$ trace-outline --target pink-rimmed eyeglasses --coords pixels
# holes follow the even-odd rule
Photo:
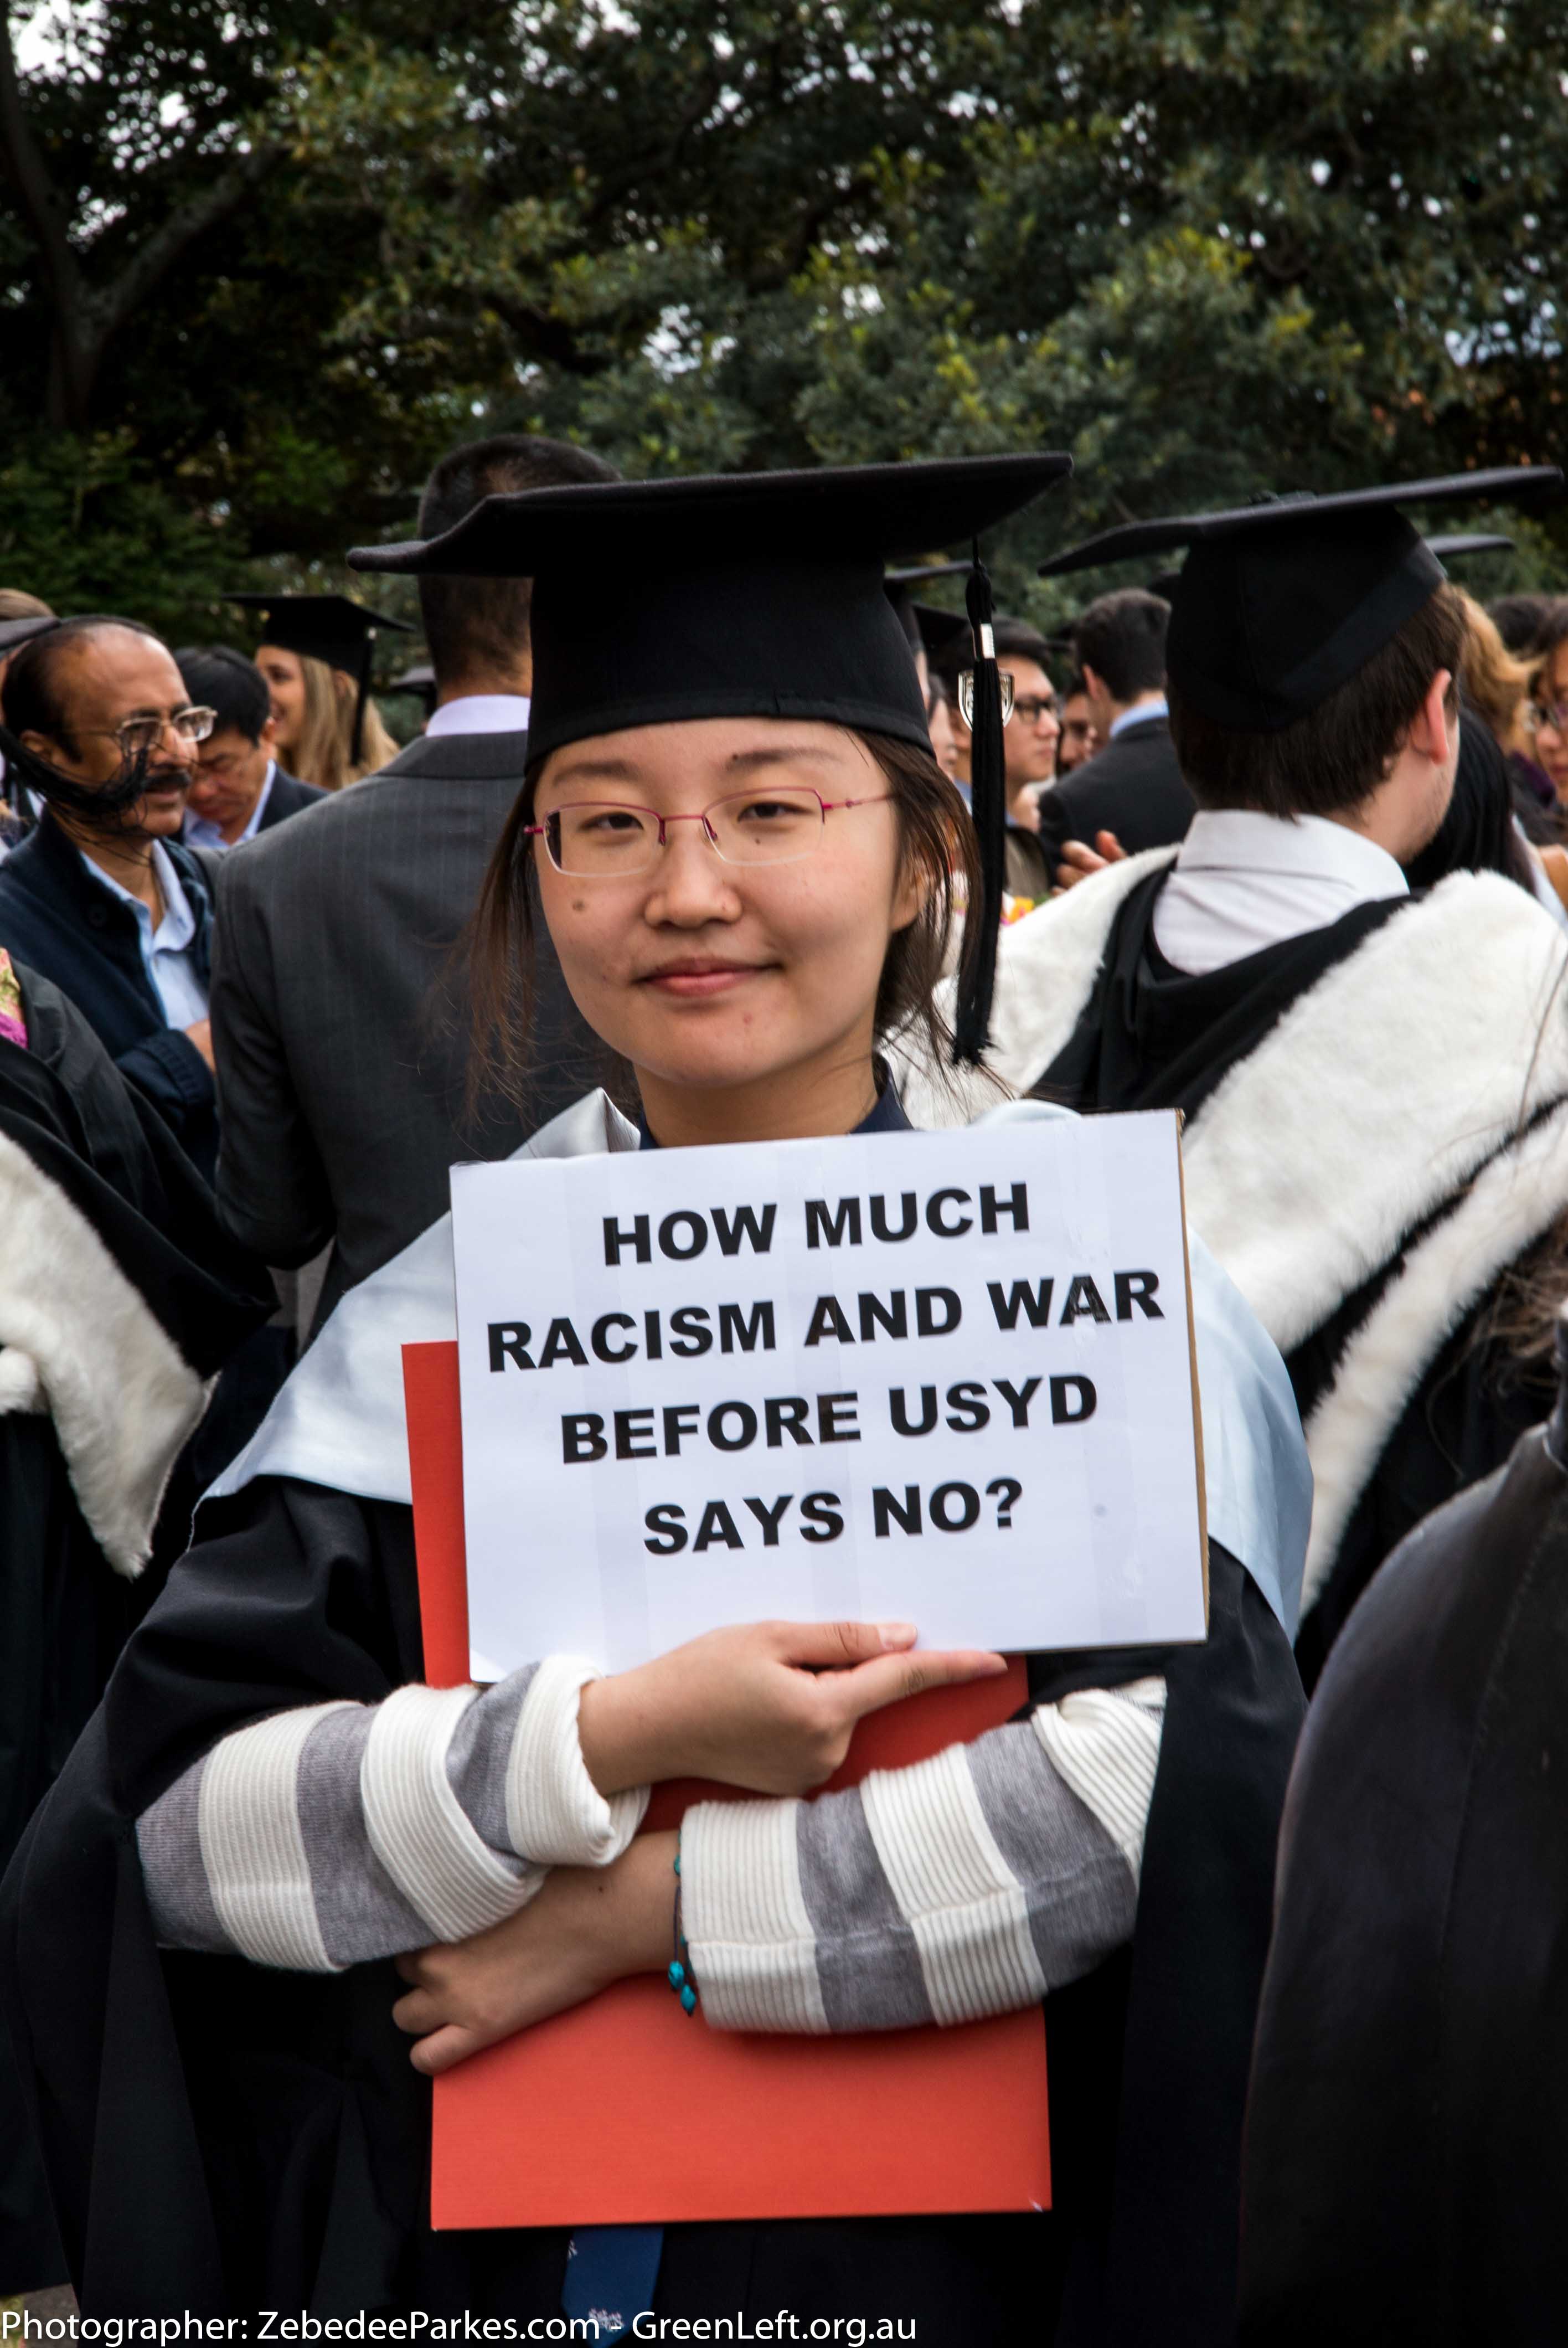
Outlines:
[[[810,788],[791,786],[760,788],[724,796],[699,812],[665,816],[652,808],[617,802],[572,802],[550,812],[543,821],[525,828],[525,838],[543,838],[551,863],[563,876],[582,879],[632,877],[654,869],[668,842],[669,826],[685,821],[701,823],[704,839],[723,861],[744,867],[794,861],[813,853],[822,842],[828,813],[887,802],[888,794],[827,803]]]

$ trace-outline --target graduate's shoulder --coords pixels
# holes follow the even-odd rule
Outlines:
[[[1487,1710],[1500,1703],[1516,1717],[1547,1658],[1520,1638],[1540,1593],[1561,1580],[1561,1559],[1568,1548],[1568,1482],[1538,1426],[1522,1436],[1507,1463],[1426,1517],[1379,1567],[1335,1644],[1315,1694],[1310,1731],[1304,1743],[1299,1800],[1326,1807],[1345,1822],[1366,1818],[1368,1798],[1381,1810],[1417,1796],[1430,1817],[1461,1799]],[[1548,1709],[1560,1711],[1562,1688],[1552,1685]],[[1452,1781],[1441,1785],[1446,1760]]]
[[[368,1496],[292,1474],[264,1472],[254,1475],[234,1490],[209,1495],[200,1504],[184,1561],[204,1562],[209,1552],[239,1542],[292,1542],[303,1550],[367,1551],[377,1546],[412,1544],[413,1509],[405,1500]]]

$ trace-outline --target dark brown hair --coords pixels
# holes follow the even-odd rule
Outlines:
[[[927,881],[921,910],[889,942],[876,1004],[875,1038],[886,1044],[908,1029],[935,1070],[950,1064],[952,1035],[935,1004],[935,991],[944,973],[958,896],[972,906],[981,899],[979,855],[973,827],[959,794],[926,749],[892,736],[859,732],[855,735],[887,779],[897,816],[903,870],[915,869]],[[470,1097],[493,1086],[527,1113],[531,1105],[531,1052],[536,992],[534,966],[535,906],[528,828],[543,760],[529,771],[491,858],[470,928],[468,947],[473,1011]],[[628,1106],[628,1079],[607,1068],[607,1088]],[[967,923],[961,956],[966,965],[979,942]]]
[[[1166,639],[1170,613],[1170,603],[1143,589],[1131,588],[1107,592],[1094,600],[1072,624],[1071,632],[1075,663],[1081,668],[1087,662],[1103,681],[1112,702],[1130,705],[1141,693],[1159,690],[1164,679]]]
[[[1317,707],[1278,732],[1260,733],[1223,728],[1184,698],[1174,676],[1167,681],[1171,734],[1183,774],[1202,808],[1249,808],[1278,817],[1334,814],[1362,804],[1383,781],[1440,669],[1459,676],[1468,630],[1460,592],[1445,582],[1387,644]],[[1457,707],[1457,685],[1450,694]]]
[[[612,464],[572,444],[528,434],[503,434],[455,448],[438,461],[425,485],[416,524],[421,539],[438,537],[459,522],[487,497],[582,482],[613,481],[620,478]],[[532,582],[528,579],[435,575],[419,577],[418,586],[423,628],[438,685],[449,685],[473,675],[505,671],[529,644]]]

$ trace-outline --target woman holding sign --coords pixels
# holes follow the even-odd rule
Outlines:
[[[251,1448],[204,1507],[198,1541],[148,1622],[10,1879],[9,1972],[67,2243],[87,2312],[311,2310],[577,2313],[917,2319],[926,2341],[1216,2341],[1230,2326],[1241,2106],[1269,1915],[1274,1837],[1301,1703],[1286,1628],[1308,1513],[1300,1437],[1279,1359],[1212,1266],[1194,1265],[1210,1482],[1210,1636],[1199,1646],[1032,1657],[1028,1715],[948,1755],[807,1806],[865,1713],[917,1687],[999,1670],[991,1656],[912,1654],[908,1624],[728,1630],[625,1673],[553,1655],[483,1690],[424,1688],[398,1348],[452,1332],[450,1230],[442,1224],[343,1302]],[[881,1053],[929,1018],[959,869],[969,901],[958,1045],[972,1056],[984,1039],[1001,880],[1000,708],[983,572],[973,574],[976,840],[929,750],[915,666],[880,582],[886,554],[969,539],[1062,474],[1064,458],[1030,458],[558,489],[490,499],[444,541],[364,556],[363,566],[532,576],[537,680],[530,778],[487,885],[489,1006],[506,1045],[526,1035],[534,891],[578,1004],[637,1084],[640,1127],[594,1095],[528,1146],[534,1156],[900,1130],[905,1122]],[[434,2235],[426,2223],[427,2075],[632,1973],[664,1971],[684,1929],[680,1989],[713,2028],[827,2034],[941,2024],[1047,2002],[1055,2204],[1051,2213],[584,2231],[531,2230]],[[715,1776],[765,1798],[690,1812],[681,1834],[633,1836],[653,1780]]]

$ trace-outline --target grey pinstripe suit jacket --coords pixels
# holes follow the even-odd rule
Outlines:
[[[524,775],[527,736],[514,733],[419,739],[380,773],[313,805],[223,859],[214,941],[211,1013],[220,1126],[218,1201],[227,1229],[276,1267],[299,1266],[333,1242],[317,1322],[343,1292],[398,1251],[447,1208],[451,1164],[504,1156],[602,1076],[602,1056],[568,998],[547,933],[538,929],[538,1097],[528,1116],[492,1097],[473,1119],[465,1112],[466,1000],[448,960]]]

